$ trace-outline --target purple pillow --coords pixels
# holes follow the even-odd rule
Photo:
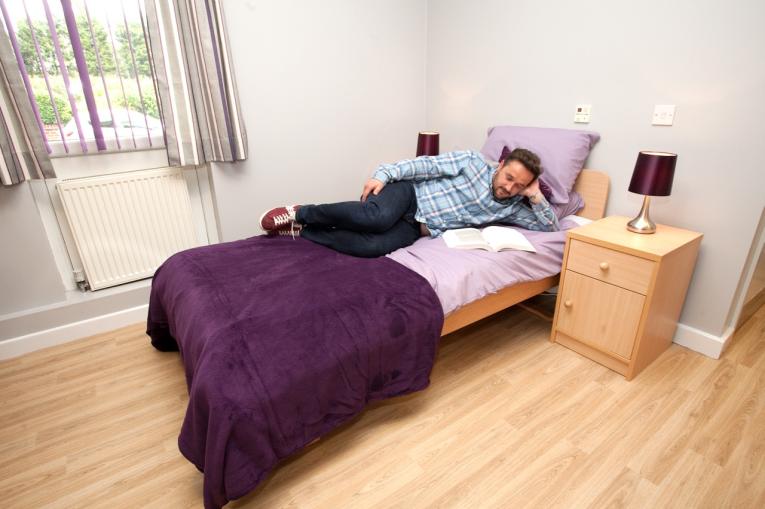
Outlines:
[[[541,161],[545,183],[551,190],[551,196],[547,199],[552,203],[564,204],[569,202],[569,194],[581,169],[593,145],[601,138],[596,132],[565,129],[505,126],[497,126],[489,129],[487,139],[481,151],[488,158],[496,161],[500,159],[503,148],[507,147],[510,151],[516,148],[525,148],[537,154]]]
[[[572,190],[569,195],[569,201],[564,204],[550,204],[556,216],[559,220],[567,216],[576,214],[579,211],[584,207],[584,201],[580,194]]]

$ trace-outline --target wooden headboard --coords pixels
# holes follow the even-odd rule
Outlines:
[[[602,218],[604,216],[608,195],[610,179],[608,175],[602,172],[595,170],[583,169],[579,175],[576,181],[573,189],[583,197],[585,204],[584,208],[577,213],[577,215],[583,217],[594,220]]]

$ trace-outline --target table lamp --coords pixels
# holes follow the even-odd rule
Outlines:
[[[649,217],[650,196],[669,196],[671,192],[675,167],[678,155],[672,153],[653,151],[641,151],[638,156],[629,187],[630,192],[645,195],[639,215],[627,223],[627,230],[638,233],[647,234],[655,233],[656,226]]]
[[[423,131],[418,134],[418,139],[416,157],[425,156],[434,156],[439,154],[439,132]]]

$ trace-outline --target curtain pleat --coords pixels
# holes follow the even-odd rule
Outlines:
[[[151,51],[165,131],[169,163],[174,166],[196,165],[212,161],[234,161],[246,159],[247,140],[239,109],[238,98],[228,48],[220,0],[146,0],[146,13]]]
[[[55,174],[46,149],[40,126],[24,83],[21,69],[4,24],[0,22],[0,87],[0,185],[7,186],[14,185],[29,179],[55,178]]]

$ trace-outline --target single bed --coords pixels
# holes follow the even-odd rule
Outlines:
[[[157,271],[152,284],[147,331],[156,349],[181,351],[189,393],[189,404],[179,438],[179,450],[204,473],[204,506],[219,507],[252,491],[280,461],[360,413],[369,402],[427,388],[440,337],[557,285],[566,232],[527,235],[539,252],[482,253],[448,249],[440,239],[422,239],[415,245],[386,257],[367,259],[349,257],[301,239],[257,237],[184,251],[169,258]],[[534,257],[549,258],[544,274],[525,272],[512,286],[492,288],[492,284],[506,285],[497,278],[453,303],[438,293],[439,287],[460,286],[459,279],[439,280],[437,271],[415,267],[417,258],[447,259],[459,256],[447,273],[461,272],[463,281],[483,272],[491,274],[511,260],[526,266],[534,265]],[[586,205],[578,214],[592,219],[602,217],[608,188],[608,176],[584,169],[574,185]],[[564,227],[576,226],[570,218],[562,221]],[[431,263],[431,268],[450,263]]]

